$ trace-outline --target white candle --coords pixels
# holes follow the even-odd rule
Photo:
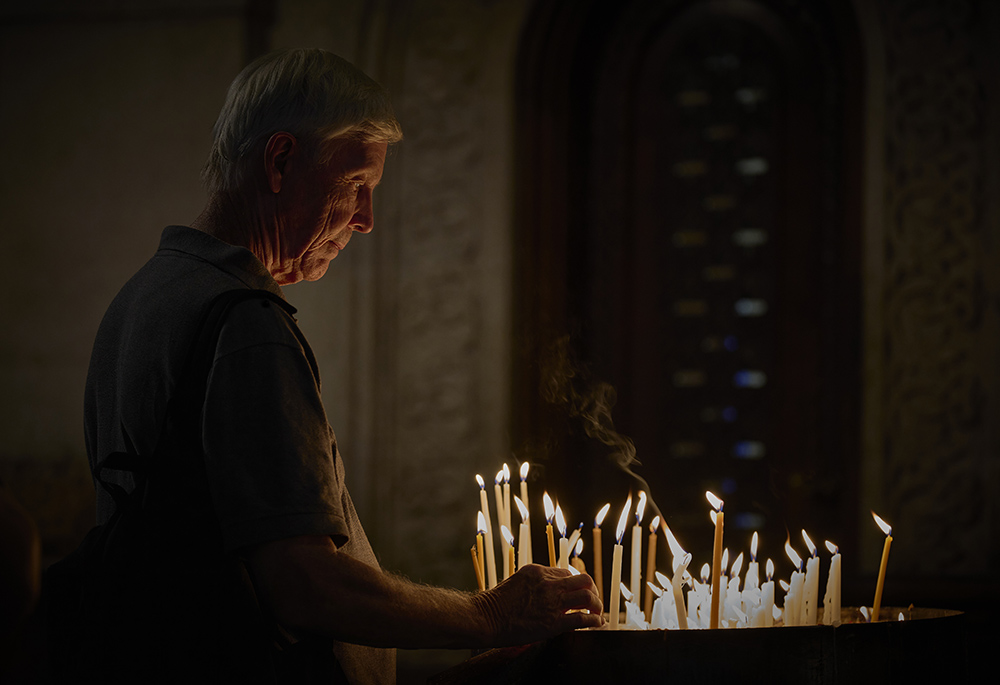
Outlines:
[[[558,531],[560,535],[559,546],[558,568],[564,569],[568,568],[569,556],[569,542],[566,536],[567,529],[564,516],[560,506],[557,504],[555,508],[555,520]]]
[[[745,591],[756,590],[759,588],[759,572],[757,559],[758,543],[758,533],[754,532],[752,537],[750,549],[751,555],[751,559],[748,568],[744,584]]]
[[[512,529],[511,520],[512,522],[511,505],[510,480],[510,471],[508,466],[505,462],[502,467],[503,479],[503,498],[504,524],[510,529]]]
[[[796,570],[792,574],[789,584],[789,589],[785,596],[784,611],[784,625],[789,626],[802,625],[802,589],[804,582],[804,575],[801,571],[802,567],[802,560],[787,540],[785,546],[786,553]]]
[[[505,568],[508,572],[505,579],[512,575],[515,571],[514,544],[514,538],[508,527],[505,525],[501,525],[501,533],[503,540],[507,543],[506,548],[506,559]]]
[[[706,491],[706,496],[713,509],[713,517],[715,533],[714,537],[711,588],[711,599],[710,628],[714,629],[719,627],[720,593],[721,561],[723,542],[723,527],[724,521],[723,506],[724,502],[709,491]]]
[[[818,605],[819,563],[818,550],[804,529],[802,535],[811,556],[806,563],[806,572],[804,586],[802,620],[802,625],[815,625],[819,622]]]
[[[520,468],[521,484],[520,482],[521,499],[529,513],[530,511],[530,503],[528,497],[528,491],[527,478],[529,471],[529,462],[524,462]],[[533,563],[533,557],[531,537],[531,529],[529,524],[526,529],[527,533],[527,542],[524,544],[527,551],[527,563]]]
[[[595,518],[595,522],[593,531],[594,579],[597,589],[599,598],[603,605],[603,567],[601,530],[601,526],[610,508],[610,503],[606,503],[599,511]]]
[[[688,629],[687,616],[684,605],[682,589],[684,575],[692,559],[691,553],[687,553],[680,559],[675,558],[674,563],[673,575],[670,582],[674,601],[676,609],[676,614],[678,629],[683,630]]]
[[[646,576],[647,586],[645,596],[644,612],[646,617],[647,622],[651,620],[652,614],[652,607],[654,599],[653,593],[649,588],[650,583],[654,580],[656,568],[656,557],[657,531],[659,526],[660,518],[657,514],[653,519],[650,525],[650,531],[647,548],[647,553]]]
[[[632,536],[630,586],[630,590],[637,603],[639,599],[641,591],[641,581],[642,567],[641,563],[642,555],[642,531],[641,524],[644,512],[647,497],[645,491],[640,491],[635,514],[636,522],[633,527]]]
[[[824,624],[828,625],[839,626],[841,622],[841,557],[838,547],[830,541],[826,541],[826,546],[832,555],[830,568],[824,600]]]
[[[519,569],[531,563],[530,552],[530,536],[529,513],[526,505],[519,497],[515,496],[514,499],[515,504],[518,509],[521,516],[518,539],[518,555]]]
[[[609,607],[611,630],[617,630],[620,622],[620,590],[621,582],[623,547],[621,543],[626,529],[628,516],[630,512],[632,499],[630,494],[622,511],[616,530],[616,543],[614,547],[611,583],[611,601]]]
[[[486,535],[485,539],[486,563],[488,586],[491,589],[497,585],[497,572],[492,530],[492,526],[484,480],[481,475],[477,474],[476,479],[480,487],[481,512],[484,516]]]
[[[769,627],[773,626],[774,616],[774,584],[772,579],[774,570],[773,562],[769,558],[766,563],[766,581],[762,584],[761,591],[761,609],[764,613],[763,620],[764,627]]]

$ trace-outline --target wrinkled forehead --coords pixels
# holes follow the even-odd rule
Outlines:
[[[326,153],[328,170],[339,175],[362,178],[366,180],[379,180],[382,174],[387,150],[387,144],[383,142],[365,142],[349,138],[330,140]]]

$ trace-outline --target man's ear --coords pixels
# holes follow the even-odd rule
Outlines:
[[[268,182],[268,186],[272,193],[280,192],[288,161],[296,152],[298,147],[296,138],[291,133],[280,131],[272,135],[265,146],[264,155],[265,172]]]

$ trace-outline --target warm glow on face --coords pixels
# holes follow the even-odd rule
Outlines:
[[[750,548],[751,554],[751,561],[756,562],[757,553],[758,549],[758,533],[754,532],[752,539]]]
[[[785,546],[785,550],[788,557],[792,562],[796,570],[801,570],[802,559],[795,551],[790,544],[790,542],[786,540]]]
[[[501,525],[501,534],[503,538],[510,546],[514,546],[514,537],[506,525]]]
[[[554,514],[554,508],[553,503],[550,497],[547,492],[543,492],[543,506],[547,522],[551,524]]]
[[[839,548],[833,543],[829,541],[826,541],[825,544],[827,548],[833,556],[839,553]]]
[[[639,496],[639,500],[636,509],[636,525],[640,524],[643,518],[646,504],[647,496],[645,491],[640,491]]]
[[[720,499],[711,492],[706,490],[706,497],[712,507],[716,511],[721,511],[723,507],[723,500]]]
[[[517,507],[521,516],[522,522],[526,522],[528,518],[528,510],[526,506],[523,501],[519,497],[515,495],[514,500]]]
[[[616,539],[618,544],[621,544],[627,524],[628,515],[631,509],[632,499],[630,494],[622,510],[616,530]]]
[[[659,514],[652,519],[650,526],[650,533],[655,534],[659,526],[660,520]]]
[[[774,572],[774,566],[773,561],[769,558],[766,563],[766,577],[768,581],[772,580]]]
[[[872,510],[872,515],[876,523],[886,536],[891,536],[892,532],[891,526],[882,519]]]
[[[817,553],[817,548],[805,530],[803,528],[802,533],[803,539],[809,551],[810,556],[814,557]]]
[[[610,503],[606,503],[600,510],[595,518],[595,527],[598,528],[602,525],[606,516],[610,509]]]
[[[565,519],[562,511],[560,506],[556,504],[555,511],[555,521],[557,529],[562,537],[566,537],[567,528]]]
[[[504,483],[509,483],[510,479],[510,470],[507,464],[505,462],[502,467],[503,479]]]
[[[485,482],[482,476],[478,474],[477,473],[475,477],[481,489],[486,487],[485,486]]]
[[[483,511],[479,511],[477,517],[477,525],[479,534],[485,534],[487,529],[486,522],[485,518],[482,512]]]
[[[522,481],[526,480],[528,475],[530,465],[527,461],[521,465],[520,470],[520,476]]]

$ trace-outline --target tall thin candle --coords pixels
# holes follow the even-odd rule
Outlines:
[[[892,540],[892,527],[872,511],[872,515],[876,523],[886,536],[883,548],[871,618],[872,621],[878,621],[880,610],[889,553]]]
[[[802,535],[810,555],[806,563],[806,572],[804,586],[802,621],[804,625],[816,625],[819,619],[818,608],[819,561],[817,548],[808,535],[806,531],[802,529]]]
[[[523,462],[520,468],[520,475],[521,479],[520,486],[521,499],[530,513],[530,502],[528,498],[528,488],[527,479],[530,466],[528,462]],[[530,521],[526,528],[527,539],[525,546],[527,553],[527,563],[533,563],[533,558]]]
[[[470,548],[478,590],[481,591],[485,590],[485,583],[478,555],[476,545]]]
[[[502,467],[503,477],[503,496],[504,524],[510,529],[512,529],[511,499],[510,486],[510,469],[505,462]]]
[[[491,589],[497,585],[497,576],[493,538],[492,529],[492,525],[484,480],[481,475],[477,474],[476,479],[480,487],[481,511],[484,517],[486,535],[485,536],[486,560],[486,566],[488,586]]]
[[[514,538],[508,527],[505,525],[501,525],[501,534],[504,540],[507,544],[507,562],[504,567],[510,570],[505,579],[515,572],[516,565],[514,545]]]
[[[568,568],[569,556],[569,541],[567,538],[567,529],[564,515],[560,506],[557,504],[555,510],[555,520],[558,531],[560,535],[559,546],[559,554],[557,566],[563,569]]]
[[[825,544],[832,555],[831,562],[824,602],[823,621],[825,625],[839,626],[841,622],[841,557],[838,546],[827,540]]]
[[[633,527],[632,536],[630,579],[630,591],[637,605],[641,600],[642,548],[642,533],[641,524],[644,513],[647,496],[645,492],[640,490],[635,514],[636,522]]]
[[[543,492],[543,505],[547,523],[546,528],[546,532],[549,560],[549,567],[556,567],[557,563],[554,545],[553,530],[552,525],[555,512],[553,504],[551,499],[547,492]]]
[[[620,622],[620,614],[621,578],[623,549],[622,542],[627,524],[627,520],[631,509],[632,497],[629,495],[621,514],[616,530],[616,543],[614,547],[611,583],[611,601],[609,607],[611,630],[617,630]]]
[[[521,516],[521,520],[518,539],[518,558],[519,564],[518,568],[522,568],[526,565],[531,563],[530,550],[530,534],[529,513],[526,505],[518,496],[514,496],[514,502],[518,509]]]
[[[599,511],[595,518],[595,522],[593,531],[594,565],[594,579],[598,592],[598,596],[602,603],[604,598],[603,591],[603,564],[602,549],[601,526],[610,508],[610,503],[606,503]]]
[[[645,594],[644,614],[647,622],[651,621],[652,609],[654,598],[654,594],[649,585],[655,581],[656,561],[657,531],[659,527],[660,518],[657,514],[651,522],[649,531],[646,572],[646,580],[647,582]]]
[[[497,522],[498,527],[506,524],[506,515],[504,510],[502,490],[503,472],[502,469],[495,475],[495,485],[494,489],[496,502]],[[500,545],[502,553],[501,560],[503,568],[503,578],[508,577],[510,572],[508,568],[509,556],[507,553],[507,542],[501,534],[500,537]]]
[[[713,515],[715,533],[714,538],[711,586],[711,603],[710,628],[715,629],[719,627],[720,592],[721,562],[723,543],[723,529],[724,519],[723,508],[724,502],[709,491],[706,491],[706,496],[713,509]]]
[[[485,581],[486,567],[484,553],[484,538],[486,531],[486,520],[481,510],[477,514],[477,542],[476,546],[477,554],[478,567],[482,576],[485,586]]]

